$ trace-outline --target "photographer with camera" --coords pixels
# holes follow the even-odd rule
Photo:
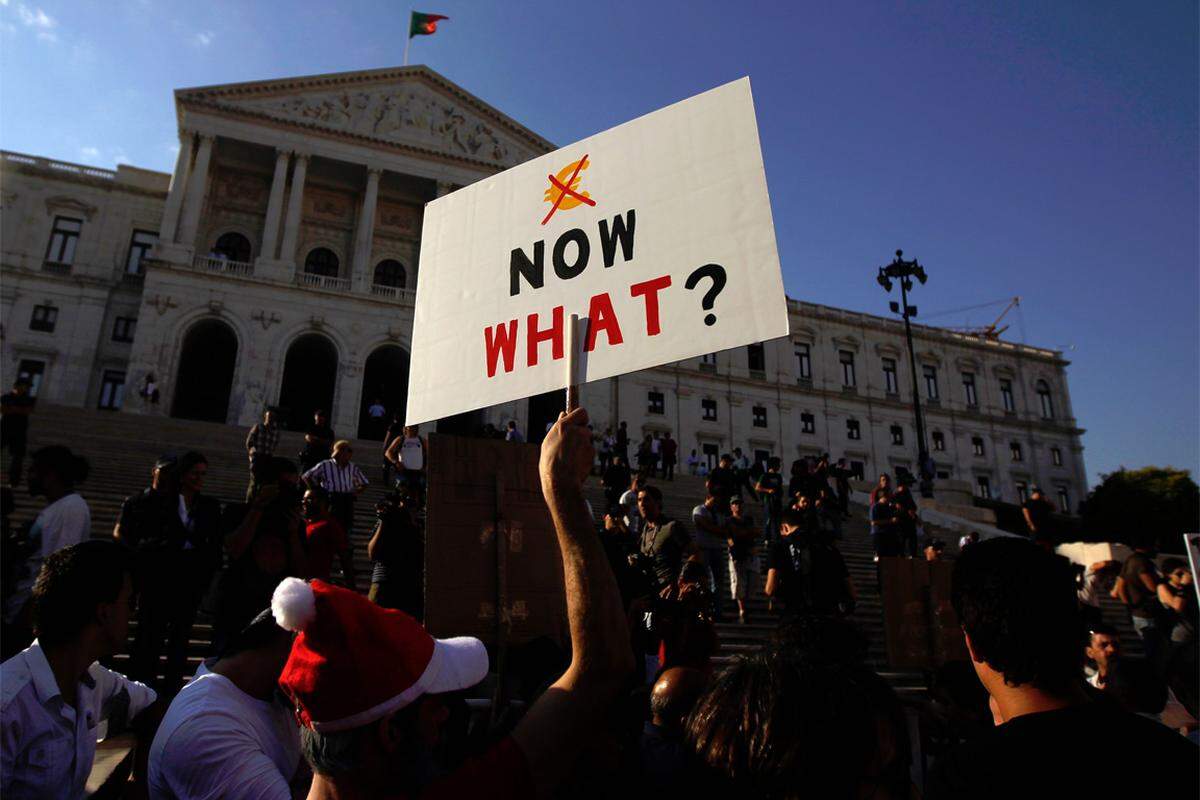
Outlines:
[[[414,513],[416,504],[413,491],[405,485],[376,504],[377,523],[368,545],[368,556],[373,564],[371,583],[368,598],[381,607],[399,609],[419,620],[423,618],[423,582],[424,538]]]
[[[301,577],[308,574],[308,561],[304,544],[305,526],[301,508],[302,488],[295,464],[286,458],[274,457],[264,469],[260,486],[249,504],[229,504],[223,516],[224,548],[230,561],[212,586],[207,605],[214,617],[213,652],[219,652],[231,636],[244,628],[261,610],[269,605],[273,590],[285,576]]]

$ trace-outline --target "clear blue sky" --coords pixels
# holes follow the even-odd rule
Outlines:
[[[915,298],[924,314],[1020,295],[1024,300],[1008,336],[1068,351],[1070,384],[1091,480],[1121,465],[1169,464],[1196,471],[1200,463],[1200,270],[1198,179],[1198,17],[1194,1],[990,3],[472,2],[421,0],[420,10],[450,15],[435,36],[415,39],[410,61],[424,63],[561,145],[743,75],[751,76],[787,291],[799,299],[885,314],[887,299],[872,277],[898,246],[921,260],[932,277]],[[0,0],[0,147],[107,167],[119,161],[170,171],[176,130],[171,91],[180,87],[400,65],[409,9],[396,2],[223,2]],[[940,324],[987,323],[998,308],[937,318]]]

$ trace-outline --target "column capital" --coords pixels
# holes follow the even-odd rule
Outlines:
[[[181,143],[187,141],[189,142],[198,136],[197,132],[191,129],[179,128],[178,137]]]
[[[275,151],[277,159],[280,158],[289,158],[294,152],[293,148],[285,146],[276,146]]]
[[[298,149],[292,149],[292,154],[295,158],[297,162],[303,161],[308,162],[312,155],[310,152]]]
[[[216,140],[216,134],[201,132],[194,132],[194,135],[197,136],[202,144],[206,142],[211,145]]]
[[[369,178],[373,176],[377,178],[380,177],[385,170],[383,166],[371,164],[366,165],[367,174]]]

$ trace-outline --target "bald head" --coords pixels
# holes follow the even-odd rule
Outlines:
[[[698,699],[705,689],[707,684],[705,673],[696,669],[681,667],[666,669],[653,686],[650,703],[653,723],[669,729],[682,729],[685,720]]]

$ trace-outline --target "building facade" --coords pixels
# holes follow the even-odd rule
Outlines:
[[[376,401],[401,414],[405,397],[423,207],[426,201],[554,149],[550,143],[424,66],[177,90],[175,97],[181,144],[173,176],[122,165],[114,172],[7,152],[0,162],[0,310],[3,314],[2,363],[6,376],[27,375],[48,402],[249,425],[267,404],[279,405],[291,427],[302,426],[315,408],[325,408],[341,434],[373,435],[366,408]],[[902,324],[895,320],[791,300],[790,337],[587,385],[582,394],[599,430],[626,420],[632,437],[672,430],[685,458],[693,449],[706,461],[733,449],[792,458],[825,452],[848,458],[864,475],[914,466],[911,388]],[[1062,353],[919,326],[914,330],[929,448],[942,476],[971,481],[980,494],[1015,501],[1035,483],[1072,510],[1087,491],[1079,429],[1072,414]],[[536,435],[555,414],[562,397],[547,394],[439,422],[441,431],[514,421]],[[148,380],[158,387],[157,403],[142,395]]]

